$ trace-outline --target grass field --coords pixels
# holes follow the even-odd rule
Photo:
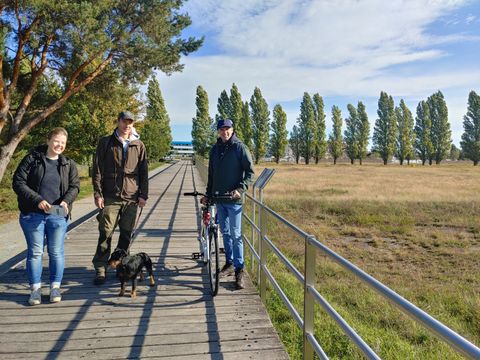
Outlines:
[[[344,257],[478,346],[480,345],[480,169],[468,164],[444,164],[440,166],[356,165],[322,165],[312,166],[268,163],[257,167],[257,175],[265,167],[273,167],[277,171],[263,193],[267,204],[276,211]],[[413,322],[359,281],[324,256],[317,255],[317,289],[383,359],[456,359],[462,357],[429,334],[423,327]],[[334,322],[320,309],[316,309],[316,337],[328,355],[334,359],[355,359],[363,357]],[[301,333],[278,297],[269,291],[268,308],[292,359],[301,359]],[[274,219],[269,219],[268,235],[298,268],[303,270],[304,241]],[[303,311],[303,289],[271,253],[267,264],[301,314]]]

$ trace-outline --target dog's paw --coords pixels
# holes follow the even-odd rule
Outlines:
[[[134,291],[132,291],[131,294],[131,298],[136,298],[137,294],[136,290]]]
[[[119,291],[121,292],[117,295],[120,297],[124,296],[124,291]]]
[[[153,276],[150,275],[149,277],[150,279],[149,285],[152,286],[156,285],[155,284],[155,281]]]

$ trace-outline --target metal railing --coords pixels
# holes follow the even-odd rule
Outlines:
[[[263,188],[274,173],[265,176],[263,172],[254,184],[253,195],[245,194],[245,198],[252,202],[252,216],[250,217],[244,212],[243,217],[251,227],[251,240],[243,231],[242,236],[250,250],[252,258],[252,270],[257,272],[259,291],[262,301],[266,301],[267,280],[284,303],[297,324],[303,331],[303,359],[312,360],[315,352],[320,359],[329,359],[315,337],[314,332],[314,324],[315,316],[314,307],[317,303],[338,325],[368,359],[381,359],[369,346],[320,294],[315,287],[316,281],[316,253],[320,252],[362,281],[376,292],[384,297],[404,313],[425,326],[432,333],[448,344],[454,349],[464,356],[471,359],[480,359],[480,349],[476,346],[371,276],[336,253],[320,242],[313,236],[307,233],[268,207],[263,201]],[[266,218],[268,214],[300,236],[305,240],[304,257],[305,261],[303,273],[299,271],[273,243],[266,234],[267,224]],[[303,286],[304,292],[303,306],[304,316],[300,315],[268,268],[266,262],[268,248],[283,263],[297,281]],[[196,164],[201,174],[199,163],[205,166],[204,162],[197,161]],[[255,218],[258,211],[258,223]],[[203,174],[209,169],[205,168]]]

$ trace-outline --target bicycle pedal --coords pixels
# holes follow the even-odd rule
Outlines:
[[[195,253],[192,253],[192,259],[200,259],[202,255],[202,253],[197,252],[193,252]]]
[[[224,254],[225,253],[225,249],[223,248],[219,248],[219,253],[220,253]]]

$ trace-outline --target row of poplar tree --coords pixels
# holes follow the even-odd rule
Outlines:
[[[219,118],[230,118],[234,123],[236,135],[250,148],[256,164],[266,155],[272,156],[277,163],[285,155],[288,143],[297,163],[302,158],[307,165],[312,161],[318,162],[328,154],[335,164],[340,157],[347,156],[352,164],[358,159],[360,163],[373,151],[386,163],[395,156],[401,163],[419,158],[423,164],[439,164],[450,156],[453,148],[447,106],[442,92],[438,91],[417,105],[415,118],[402,98],[396,107],[392,96],[382,91],[378,101],[377,118],[374,124],[372,139],[372,149],[368,150],[370,135],[370,124],[365,106],[360,100],[356,106],[347,104],[348,116],[343,120],[340,108],[333,105],[331,112],[332,130],[328,137],[326,133],[326,119],[323,98],[317,93],[312,96],[305,91],[300,107],[300,114],[289,136],[286,126],[287,120],[286,114],[279,104],[275,105],[271,120],[267,102],[263,97],[260,89],[256,87],[249,101],[243,101],[237,86],[233,84],[229,94],[224,89],[218,99],[215,120],[209,116],[208,94],[201,86],[197,86],[196,99],[196,115],[192,121],[192,138],[195,151],[202,156],[207,156],[209,149],[216,140],[215,125]],[[464,117],[464,131],[461,142],[462,156],[473,161],[476,166],[480,158],[480,96],[473,91],[469,93],[467,113]]]

